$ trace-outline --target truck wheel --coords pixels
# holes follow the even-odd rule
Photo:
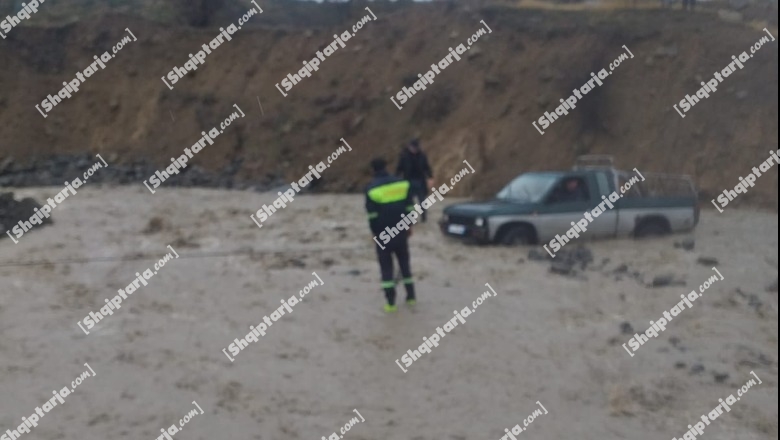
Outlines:
[[[521,246],[533,244],[534,238],[534,234],[532,229],[526,226],[520,225],[513,225],[505,228],[500,235],[498,242],[505,246]]]
[[[649,219],[641,222],[636,228],[633,236],[638,239],[653,237],[658,237],[668,235],[670,232],[670,228],[666,221],[659,219]]]

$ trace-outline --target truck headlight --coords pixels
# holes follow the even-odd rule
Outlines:
[[[485,223],[483,218],[479,217],[475,219],[475,226],[480,227],[482,227],[484,224]]]

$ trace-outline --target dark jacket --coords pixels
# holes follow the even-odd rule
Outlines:
[[[407,180],[414,181],[424,181],[428,178],[432,178],[433,174],[426,155],[421,150],[417,153],[411,153],[408,149],[404,149],[400,155],[396,171],[396,175],[400,176]]]
[[[369,219],[369,224],[372,232],[378,235],[387,227],[392,227],[402,220],[403,215],[413,210],[414,204],[411,194],[409,181],[390,175],[386,172],[377,173],[366,189],[366,200],[365,204]]]

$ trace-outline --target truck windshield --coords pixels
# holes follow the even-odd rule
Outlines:
[[[540,202],[554,184],[558,181],[559,177],[555,175],[545,174],[527,173],[516,178],[512,181],[499,192],[496,197],[505,200],[516,200],[534,203]]]

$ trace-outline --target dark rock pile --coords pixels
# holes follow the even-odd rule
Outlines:
[[[593,253],[590,249],[584,246],[577,246],[579,247],[563,249],[557,253],[554,259],[548,254],[537,249],[531,249],[528,255],[528,259],[532,261],[550,261],[550,272],[562,275],[574,275],[579,271],[585,271],[589,264],[594,261]]]
[[[35,208],[40,209],[41,205],[32,198],[25,198],[20,201],[14,200],[13,193],[0,193],[0,239],[7,237],[6,231],[10,230],[20,221],[29,221],[30,217],[35,213]],[[54,222],[49,218],[44,218],[41,225],[35,225],[37,228]]]
[[[77,177],[82,178],[84,172],[100,160],[94,154],[83,153],[72,155],[55,155],[23,164],[9,157],[0,163],[0,187],[63,186],[64,182],[69,182]],[[222,170],[217,172],[209,172],[196,165],[190,165],[165,181],[163,186],[223,188],[228,189],[254,189],[258,191],[264,191],[287,183],[275,176],[260,176],[250,181],[239,179],[235,176],[241,168],[243,159],[236,158]],[[134,184],[140,185],[164,165],[155,166],[145,161],[138,161],[124,164],[116,163],[114,158],[107,158],[108,166],[98,170],[89,179],[89,183]]]

